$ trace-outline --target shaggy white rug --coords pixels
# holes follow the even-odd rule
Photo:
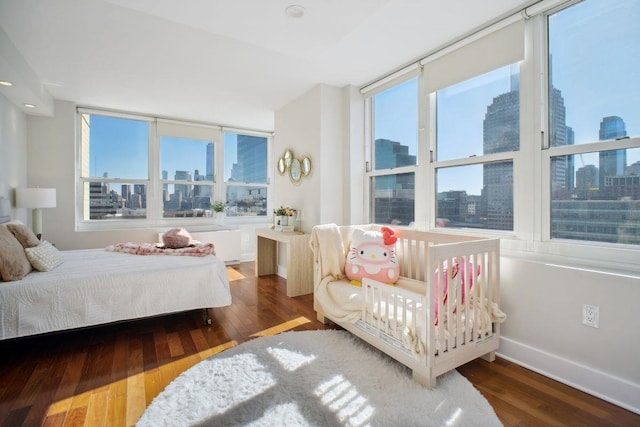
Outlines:
[[[467,379],[454,370],[438,378],[436,389],[428,390],[413,382],[409,370],[345,331],[315,331],[291,332],[252,340],[222,352],[192,367],[180,375],[153,400],[138,422],[139,426],[345,426],[498,426],[502,425],[489,404]]]

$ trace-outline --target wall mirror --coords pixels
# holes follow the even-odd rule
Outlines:
[[[280,157],[278,161],[277,168],[280,175],[282,175],[284,174],[286,170],[286,166],[285,161],[283,157]]]
[[[305,157],[302,161],[301,166],[302,175],[307,176],[310,174],[311,170],[311,161],[309,157]]]
[[[283,157],[284,161],[285,167],[290,167],[293,159],[293,154],[291,150],[287,149],[284,153]]]
[[[289,170],[291,180],[296,183],[300,181],[302,174],[302,169],[300,160],[295,158],[291,160],[291,164]]]

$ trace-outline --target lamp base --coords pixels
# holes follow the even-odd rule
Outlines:
[[[32,211],[32,226],[34,233],[39,240],[42,240],[42,212],[40,208],[34,208]]]

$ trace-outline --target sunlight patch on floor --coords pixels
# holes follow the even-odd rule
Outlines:
[[[241,273],[237,270],[231,267],[227,267],[228,278],[230,282],[237,280],[245,279],[247,277]]]
[[[301,325],[306,324],[312,322],[307,318],[303,316],[297,318],[277,325],[271,328],[266,329],[255,333],[250,336],[252,337],[257,337],[270,336],[293,329]]]

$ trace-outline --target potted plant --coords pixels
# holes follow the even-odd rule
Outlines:
[[[219,200],[215,200],[211,205],[214,215],[214,221],[219,224],[220,224],[224,221],[226,208],[226,201]]]
[[[295,210],[291,208],[281,206],[277,209],[273,209],[274,217],[274,224],[284,226],[290,225],[294,225],[291,217],[295,215]]]

